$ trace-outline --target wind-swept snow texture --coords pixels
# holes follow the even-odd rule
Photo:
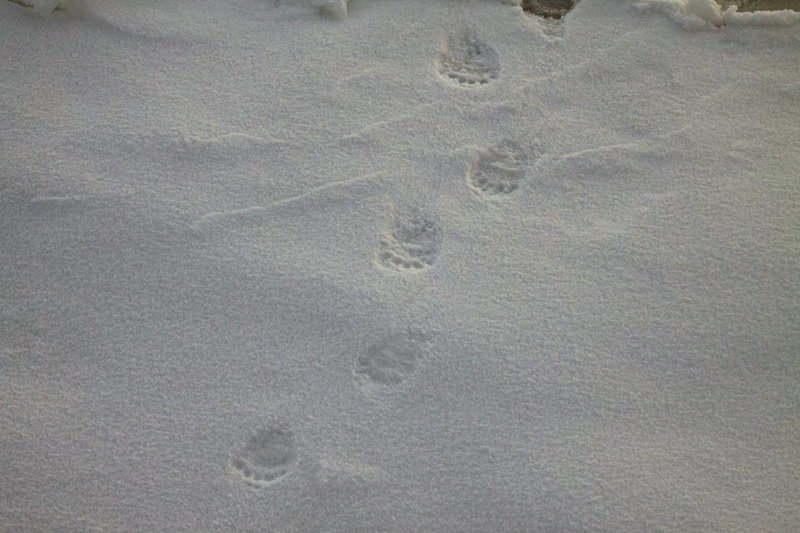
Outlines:
[[[400,0],[81,0],[47,12],[0,1],[0,532],[219,532],[611,531],[800,532],[800,212],[800,24],[752,27],[751,20],[793,20],[793,12],[738,12],[697,1],[640,1],[641,14],[628,1]],[[680,25],[721,30],[687,32]]]

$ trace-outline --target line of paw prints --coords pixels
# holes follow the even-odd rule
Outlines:
[[[412,375],[425,357],[428,347],[429,337],[422,333],[410,330],[403,332],[385,336],[369,346],[354,359],[352,372],[357,385],[365,389],[397,386]],[[273,485],[291,473],[297,460],[297,441],[292,431],[278,427],[266,427],[252,434],[238,451],[232,455],[228,463],[228,473],[249,486],[260,489]]]
[[[380,240],[375,255],[375,264],[383,269],[398,272],[420,272],[433,267],[440,253],[442,244],[441,228],[435,217],[417,208],[395,214],[390,226]],[[355,382],[362,388],[387,387],[399,385],[414,373],[426,353],[428,338],[419,332],[408,331],[380,338],[354,359],[352,370]],[[245,444],[230,460],[228,470],[252,487],[268,487],[290,474],[297,457],[297,444],[292,431],[274,428],[265,428],[253,434]],[[437,60],[438,72],[447,79],[466,87],[484,85],[500,77],[500,61],[497,52],[472,30],[447,36]],[[468,170],[468,184],[475,193],[482,196],[493,196],[510,194],[517,190],[523,177],[523,156],[519,146],[509,141],[479,151]]]

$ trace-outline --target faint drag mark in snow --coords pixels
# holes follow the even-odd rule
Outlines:
[[[233,157],[241,158],[247,156],[263,158],[264,154],[276,146],[288,145],[286,141],[278,139],[266,139],[253,135],[235,132],[213,137],[206,137],[178,131],[166,131],[132,136],[128,140],[128,149],[151,154],[155,153],[171,161],[183,161],[194,164],[222,161],[226,161]]]
[[[211,232],[216,229],[227,230],[245,229],[260,226],[267,222],[272,209],[284,206],[307,199],[312,198],[320,193],[357,183],[371,180],[383,175],[385,173],[379,171],[365,175],[324,184],[294,196],[278,200],[263,206],[253,206],[236,210],[207,213],[199,218],[192,226],[193,231],[201,234]]]
[[[347,142],[359,139],[382,128],[387,128],[401,122],[411,120],[417,118],[436,106],[433,104],[422,104],[412,109],[409,113],[400,114],[376,121],[361,127],[354,132],[342,135],[333,145],[343,142]]]
[[[378,267],[392,271],[414,273],[423,271],[432,267],[438,258],[442,244],[441,230],[438,222],[432,215],[419,208],[411,208],[396,213],[390,227],[380,240],[376,250],[374,263]]]
[[[633,4],[636,9],[643,13],[655,12],[663,14],[686,30],[694,30],[717,29],[727,25],[776,26],[789,26],[800,21],[800,12],[787,9],[775,11],[738,12],[738,5],[731,5],[723,11],[719,4],[714,0],[641,0]]]
[[[110,128],[103,127],[75,137],[71,141],[78,149],[87,149],[106,159],[129,161],[136,168],[156,169],[158,174],[178,172],[187,169],[195,170],[199,174],[205,174],[212,169],[227,172],[234,166],[249,165],[260,169],[265,159],[285,156],[286,151],[294,146],[283,139],[265,138],[242,132],[232,132],[214,136],[206,136],[178,129],[166,129],[146,131],[120,131]],[[145,177],[154,177],[151,170]]]
[[[420,332],[408,331],[403,333],[387,336],[374,343],[355,359],[353,371],[356,382],[362,387],[398,385],[413,374],[427,351],[428,337]]]
[[[476,30],[464,30],[458,33],[452,34],[444,38],[442,48],[437,59],[437,70],[441,76],[465,87],[472,87],[489,83],[499,77],[500,69],[500,61],[497,52],[478,36]]]
[[[228,471],[250,485],[258,487],[267,486],[286,476],[290,471],[296,460],[297,448],[294,436],[290,431],[280,429],[270,428],[261,430],[251,436],[245,446],[231,458],[228,467]]]
[[[247,148],[251,146],[270,144],[282,144],[286,141],[276,140],[266,140],[257,136],[244,133],[230,133],[214,137],[202,137],[190,135],[184,136],[184,143],[189,148],[213,148],[217,147],[228,150],[239,148]]]
[[[472,191],[481,197],[503,197],[511,194],[519,188],[525,176],[526,157],[520,145],[512,141],[505,141],[480,150],[475,157],[467,173],[468,184]]]
[[[573,159],[577,159],[596,158],[601,157],[606,154],[622,151],[632,154],[638,153],[657,154],[662,154],[665,150],[661,147],[662,141],[673,141],[683,136],[691,127],[685,126],[649,138],[636,139],[628,142],[595,146],[575,151],[557,154],[543,154],[542,157],[537,159],[537,163],[549,161],[553,162],[566,161]]]
[[[619,150],[624,150],[636,148],[646,141],[633,141],[633,142],[605,145],[585,149],[557,155],[552,159],[559,160],[563,160],[578,157],[582,157],[590,154],[604,152],[613,152]]]
[[[359,461],[342,452],[331,452],[320,458],[319,463],[320,468],[319,479],[323,484],[330,484],[345,480],[358,483],[385,479],[385,472],[371,465]]]

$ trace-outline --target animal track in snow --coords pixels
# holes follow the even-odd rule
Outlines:
[[[550,19],[560,19],[573,9],[577,0],[522,0],[522,9],[527,12],[540,17]]]
[[[440,75],[461,85],[469,87],[486,84],[499,77],[500,69],[500,62],[499,57],[495,50],[479,37],[474,30],[465,30],[459,33],[449,35],[446,39],[437,59],[437,67]]]
[[[525,158],[522,149],[517,143],[510,141],[505,141],[499,144],[493,145],[479,152],[473,161],[468,172],[468,184],[473,191],[480,196],[488,197],[509,195],[518,189],[524,177]]]
[[[356,358],[354,368],[354,374],[357,382],[363,385],[375,384],[388,386],[397,385],[414,372],[426,349],[427,336],[417,332],[407,332],[400,334],[390,335],[373,344],[363,353]]]
[[[564,31],[562,18],[572,10],[576,4],[578,0],[523,0],[521,4],[523,11],[534,16],[538,28],[546,38],[554,40],[559,40],[563,37]]]
[[[319,8],[320,15],[326,18],[339,21],[343,20],[347,18],[347,0],[326,0]]]
[[[288,474],[296,459],[296,442],[292,433],[281,429],[270,428],[263,429],[252,435],[246,444],[230,461],[229,469],[243,480],[247,484],[258,487],[266,486],[282,478]]]
[[[412,209],[407,212],[396,214],[392,225],[380,241],[377,248],[375,261],[377,265],[390,270],[405,272],[418,272],[432,267],[438,257],[441,247],[441,231],[437,222],[430,216],[418,209]]]

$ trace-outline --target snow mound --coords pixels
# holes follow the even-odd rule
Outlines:
[[[770,26],[779,26],[781,27],[790,26],[800,21],[800,12],[789,10],[770,11],[738,12],[737,6],[730,6],[723,14],[724,23],[731,25]]]
[[[723,11],[715,0],[640,0],[633,3],[636,9],[643,13],[653,12],[662,13],[685,29],[692,30],[714,29],[726,25],[779,26],[789,26],[800,21],[800,13],[792,10],[762,11],[739,13],[737,6],[731,6]]]

